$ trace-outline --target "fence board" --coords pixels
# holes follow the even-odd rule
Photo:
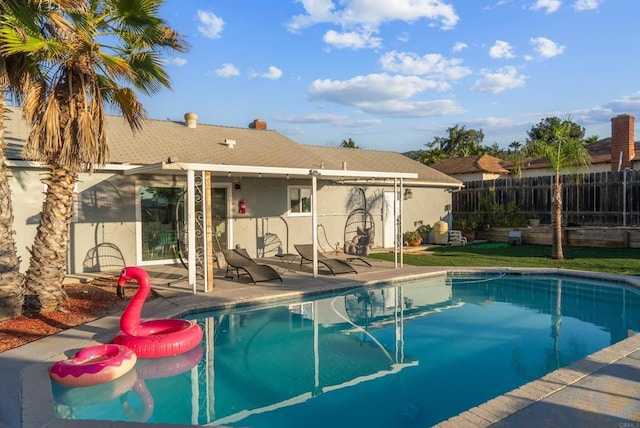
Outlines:
[[[640,170],[628,170],[620,172],[603,172],[560,176],[563,189],[563,225],[574,225],[635,226],[640,225]],[[543,223],[551,223],[552,176],[518,178],[514,177],[506,177],[494,180],[465,182],[461,190],[453,194],[452,205],[453,215],[491,214],[481,210],[480,206],[483,199],[492,198],[494,202],[507,206],[510,202],[517,204],[519,211],[524,214],[536,212]]]

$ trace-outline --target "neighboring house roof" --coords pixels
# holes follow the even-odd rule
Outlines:
[[[346,148],[309,146],[300,144],[273,130],[242,128],[199,124],[194,128],[187,127],[183,122],[154,120],[147,120],[142,130],[134,134],[121,116],[106,116],[110,153],[109,164],[148,165],[166,161],[171,157],[182,163],[187,163],[317,169],[322,168],[337,170],[346,169],[360,171],[409,172],[418,173],[418,179],[409,181],[425,185],[434,184],[459,187],[462,183],[458,180],[396,152]],[[7,159],[21,160],[20,151],[28,135],[28,127],[22,119],[20,108],[10,107],[12,112],[7,113],[5,136],[8,148]]]
[[[502,164],[503,160],[496,157],[484,154],[464,157],[448,158],[431,165],[431,167],[446,174],[488,173],[503,174],[508,174],[509,170],[503,167]]]

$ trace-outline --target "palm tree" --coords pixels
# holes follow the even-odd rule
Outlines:
[[[552,190],[552,259],[563,259],[562,238],[562,185],[560,179],[561,172],[568,168],[586,169],[590,164],[590,156],[584,142],[584,128],[581,133],[575,131],[577,124],[568,119],[548,118],[529,132],[530,139],[526,148],[528,154],[541,157],[548,161],[554,173],[554,182]]]
[[[24,90],[26,80],[33,77],[29,59],[26,55],[4,55],[0,56],[0,319],[13,318],[21,315],[24,298],[24,277],[20,272],[20,260],[18,256],[16,247],[12,198],[8,172],[6,166],[6,144],[4,138],[4,125],[5,115],[7,111],[5,94],[15,101],[20,101]],[[7,15],[12,13],[16,2],[9,2],[1,1],[0,6],[0,15]],[[51,0],[51,2],[68,2],[73,1],[77,2],[81,0]]]
[[[108,157],[108,145],[105,124],[105,103],[120,111],[134,132],[141,128],[145,115],[134,88],[150,94],[170,85],[160,57],[161,49],[184,51],[187,47],[181,37],[157,16],[162,0],[91,0],[55,3],[38,0],[13,0],[14,14],[0,17],[0,48],[4,55],[26,55],[37,64],[42,76],[37,81],[27,82],[22,114],[32,128],[22,153],[26,159],[42,162],[50,171],[43,181],[47,186],[41,218],[30,254],[30,263],[26,275],[26,306],[43,313],[55,310],[67,299],[61,284],[65,277],[74,186],[81,171],[90,171],[105,164]]]

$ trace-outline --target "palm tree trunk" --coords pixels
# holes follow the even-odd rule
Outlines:
[[[552,204],[552,258],[560,260],[564,259],[562,244],[562,184],[560,183],[559,176],[556,174],[556,180],[553,187]]]
[[[63,287],[67,262],[67,253],[69,246],[69,232],[72,215],[73,199],[73,190],[78,174],[59,167],[51,167],[50,177],[44,181],[48,186],[39,224],[32,248],[29,268],[26,274],[26,285],[28,293],[26,297],[26,306],[31,310],[45,313],[57,310],[59,306],[65,303],[67,297]]]
[[[6,147],[4,139],[4,98],[0,97],[0,319],[13,318],[21,315],[24,298],[24,285],[23,276],[20,272],[20,259],[17,254],[15,236],[11,189],[9,183],[9,177],[7,172],[5,151]]]

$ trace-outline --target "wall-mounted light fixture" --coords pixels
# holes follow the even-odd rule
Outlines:
[[[413,194],[412,189],[408,188],[404,190],[404,200],[412,199],[413,198]]]

